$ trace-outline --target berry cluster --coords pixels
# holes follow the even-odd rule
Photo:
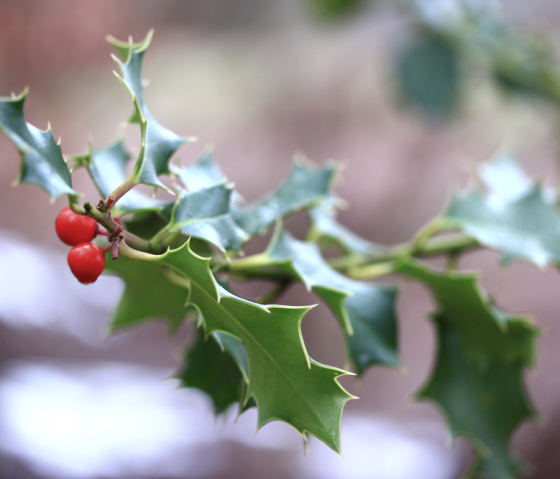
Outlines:
[[[105,256],[101,248],[95,244],[91,242],[97,235],[98,225],[95,220],[87,216],[80,215],[75,213],[67,205],[59,214],[56,220],[55,225],[56,232],[60,240],[66,244],[73,247],[68,255],[68,263],[75,277],[83,284],[90,284],[95,282],[102,272],[105,266]]]

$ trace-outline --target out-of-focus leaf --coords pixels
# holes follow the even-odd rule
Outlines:
[[[445,314],[433,316],[438,336],[438,354],[436,366],[429,381],[417,397],[434,401],[444,410],[454,436],[464,436],[472,440],[478,455],[477,460],[471,472],[472,476],[502,479],[516,479],[523,471],[522,462],[508,452],[509,439],[519,424],[534,415],[522,382],[523,365],[521,361],[510,362],[491,359],[483,365],[469,358],[464,349],[464,342],[461,334]]]
[[[177,376],[182,386],[196,388],[206,393],[212,399],[216,415],[225,412],[229,406],[239,401],[242,390],[243,377],[238,366],[230,354],[229,355],[214,335],[205,338],[203,329],[199,328],[196,341],[186,352],[185,358],[186,366]],[[221,333],[214,333],[223,336],[234,337]]]
[[[437,116],[445,116],[451,114],[457,106],[459,93],[459,81],[458,60],[456,50],[443,38],[435,35],[423,34],[414,38],[398,55],[396,73],[400,94],[405,101],[430,115]]]
[[[477,170],[481,179],[489,190],[488,205],[493,209],[500,209],[520,198],[530,190],[533,184],[531,180],[519,166],[516,160],[512,157],[508,155],[502,155],[494,161],[480,164]]]
[[[309,240],[333,243],[340,247],[346,254],[361,255],[369,255],[382,250],[382,247],[363,238],[353,232],[341,224],[336,219],[336,209],[332,206],[331,201],[326,200],[319,206],[308,210],[311,222],[311,228],[307,235]]]
[[[63,194],[78,195],[72,188],[71,175],[66,162],[61,152],[60,144],[56,142],[49,127],[45,132],[26,122],[23,112],[24,104],[27,94],[27,90],[20,95],[9,98],[0,98],[0,129],[19,150],[22,162],[16,183],[24,183],[33,184],[45,190],[53,199]]]
[[[556,102],[560,101],[560,71],[557,66],[555,50],[547,47],[533,38],[526,38],[513,32],[507,32],[510,34],[502,36],[498,41],[488,45],[487,54],[493,76],[498,85],[506,91],[513,94],[538,97]]]
[[[143,87],[141,75],[141,71],[143,56],[150,44],[152,36],[151,31],[144,40],[138,44],[122,42],[111,37],[108,40],[116,49],[124,61],[114,57],[121,70],[122,76],[118,77],[129,92],[135,105],[135,112],[128,122],[140,124],[142,137],[142,147],[133,172],[134,177],[137,182],[147,184],[159,188],[168,189],[158,178],[159,175],[170,175],[169,160],[179,147],[194,139],[179,136],[160,125],[149,111],[145,104],[142,93]]]
[[[172,332],[176,331],[183,320],[189,314],[186,305],[189,292],[184,288],[169,282],[164,271],[165,267],[160,265],[131,260],[121,255],[116,261],[112,261],[110,251],[107,255],[105,272],[119,276],[125,282],[125,289],[112,319],[110,329],[114,331],[136,325],[143,322],[154,319],[166,319]]]
[[[541,266],[560,262],[560,214],[555,206],[545,199],[542,186],[536,185],[523,196],[511,203],[497,205],[491,202],[477,189],[455,195],[450,206],[442,219],[444,226],[458,229],[485,245],[503,252],[505,262],[515,259],[525,259]]]
[[[532,417],[534,413],[522,380],[523,369],[534,362],[534,345],[537,331],[526,318],[513,316],[497,310],[481,293],[473,275],[435,273],[419,263],[409,260],[402,263],[399,271],[406,276],[421,282],[432,291],[438,306],[438,311],[434,318],[438,335],[438,357],[431,377],[420,393],[418,397],[435,401],[444,411],[454,436],[464,436],[472,441],[478,457],[472,474],[495,479],[514,479],[521,471],[520,463],[509,451],[510,437],[521,422]]]
[[[546,42],[540,33],[534,34],[513,27],[508,21],[499,2],[489,2],[484,0],[472,1],[429,1],[415,0],[416,11],[423,27],[434,35],[442,37],[460,53],[463,59],[469,62],[469,67],[478,66],[487,70],[498,86],[507,92],[519,95],[539,97],[557,104],[560,99],[560,74],[555,49],[550,42]]]
[[[200,311],[207,334],[223,332],[239,338],[247,350],[249,369],[249,380],[248,397],[254,397],[258,407],[258,428],[273,420],[282,420],[296,428],[302,435],[313,434],[336,451],[340,451],[340,420],[344,405],[351,397],[335,379],[346,372],[338,369],[322,365],[310,359],[303,344],[300,327],[303,316],[309,308],[273,305],[265,306],[238,298],[218,285],[209,268],[210,259],[200,257],[192,252],[188,242],[180,248],[169,251],[153,260],[157,264],[169,266],[189,280],[191,285],[190,303]]]
[[[477,276],[469,274],[441,274],[433,272],[420,264],[410,260],[403,263],[398,271],[404,275],[421,282],[430,288],[440,308],[453,323],[461,335],[465,353],[482,363],[488,358],[496,357],[506,361],[520,360],[525,364],[532,364],[534,353],[534,337],[536,333],[536,329],[528,323],[526,318],[511,319],[507,316],[497,314],[487,298],[482,295],[477,284]]]
[[[340,20],[358,12],[366,4],[366,0],[305,0],[312,12],[321,19],[330,20]]]

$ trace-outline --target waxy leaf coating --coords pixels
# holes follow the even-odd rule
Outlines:
[[[254,274],[258,274],[271,268],[277,269],[287,273],[290,277],[298,279],[315,292],[327,303],[339,321],[344,333],[347,349],[348,361],[352,363],[360,376],[371,365],[382,364],[397,367],[399,363],[397,352],[397,329],[394,306],[397,292],[396,288],[352,280],[332,269],[322,257],[319,248],[314,244],[297,240],[279,226],[266,252],[261,255],[250,259],[255,265]],[[251,269],[244,267],[242,271],[251,273]]]
[[[184,234],[205,240],[215,245],[223,251],[230,250],[239,250],[243,241],[248,240],[248,234],[237,225],[230,213],[232,188],[222,184],[209,187],[190,192],[181,191],[173,208],[170,222],[166,229],[170,231],[179,231]]]
[[[222,332],[233,335],[242,341],[247,352],[249,368],[249,382],[247,397],[253,397],[258,405],[258,428],[274,420],[281,420],[293,426],[303,435],[312,434],[336,451],[340,452],[340,424],[343,407],[351,397],[335,379],[346,372],[338,369],[322,365],[310,359],[305,349],[301,334],[301,320],[309,308],[272,305],[264,306],[236,297],[217,284],[209,268],[209,260],[192,253],[188,242],[181,247],[154,258],[155,263],[170,267],[190,280],[191,288],[189,302],[200,311],[207,334]]]
[[[117,261],[113,261],[108,252],[105,272],[119,276],[125,282],[125,289],[112,319],[110,329],[114,331],[133,326],[152,319],[166,319],[172,332],[176,331],[189,312],[186,306],[188,295],[188,290],[170,282],[166,277],[165,266],[132,260],[120,255]]]
[[[179,136],[160,125],[149,111],[143,99],[143,87],[141,75],[143,56],[150,44],[152,36],[152,31],[142,42],[135,44],[131,42],[127,43],[111,38],[109,40],[124,59],[113,58],[119,66],[122,74],[119,78],[131,95],[135,108],[135,114],[128,120],[132,123],[140,123],[142,138],[142,147],[134,169],[134,177],[137,182],[168,190],[158,178],[159,175],[170,175],[169,162],[172,155],[185,143],[194,139]]]
[[[49,127],[45,132],[26,122],[23,111],[27,90],[20,95],[12,98],[0,98],[0,129],[12,142],[20,152],[22,163],[16,183],[24,183],[33,184],[45,190],[53,199],[63,194],[78,195],[72,188],[71,174],[61,151],[60,144],[56,142]]]

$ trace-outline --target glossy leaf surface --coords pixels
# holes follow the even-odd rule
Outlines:
[[[171,221],[168,227],[169,231],[180,231],[184,234],[205,240],[215,245],[223,251],[230,250],[239,250],[242,242],[249,238],[247,233],[239,227],[232,217],[230,210],[232,189],[224,184],[220,184],[190,192],[180,192],[171,216]]]
[[[26,122],[23,111],[27,90],[20,95],[12,98],[0,98],[0,129],[16,147],[20,153],[22,162],[16,183],[26,183],[35,185],[45,190],[53,199],[63,194],[79,195],[72,188],[71,174],[61,151],[60,144],[56,142],[49,127],[45,132]]]
[[[343,330],[347,347],[348,361],[353,364],[358,374],[362,374],[366,369],[375,364],[383,364],[397,367],[399,363],[397,352],[397,329],[394,306],[397,292],[396,288],[352,280],[333,270],[321,256],[319,248],[314,244],[297,240],[281,228],[277,228],[270,245],[260,259],[255,273],[259,273],[259,269],[276,268],[301,281],[320,296],[331,309],[339,321]]]
[[[171,250],[154,260],[158,264],[169,266],[190,280],[191,288],[189,302],[197,307],[201,314],[207,334],[215,332],[224,332],[239,338],[247,350],[249,369],[249,379],[248,396],[254,398],[258,406],[258,428],[273,420],[280,420],[289,423],[302,434],[311,433],[335,450],[340,452],[340,421],[344,404],[352,397],[335,381],[338,376],[345,374],[342,370],[322,365],[310,359],[305,349],[301,335],[301,320],[309,308],[272,305],[264,306],[236,297],[217,284],[209,268],[209,260],[194,254],[187,243],[176,250]]]
[[[166,278],[165,267],[160,265],[131,260],[121,255],[115,262],[108,252],[105,271],[120,277],[125,282],[125,289],[112,319],[110,329],[113,331],[133,326],[152,319],[167,319],[170,331],[175,331],[179,326],[188,313],[186,306],[188,295],[188,290],[172,283]]]
[[[143,99],[143,85],[141,75],[143,56],[150,44],[152,35],[151,31],[146,38],[138,44],[122,42],[112,38],[108,39],[122,56],[122,60],[114,57],[121,70],[120,80],[130,93],[135,107],[135,114],[128,120],[132,123],[140,123],[142,138],[142,147],[134,169],[135,179],[140,183],[146,184],[165,189],[168,188],[158,179],[158,175],[170,175],[169,160],[179,147],[193,139],[179,136],[160,125],[149,111]]]

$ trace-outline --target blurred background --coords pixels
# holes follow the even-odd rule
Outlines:
[[[177,156],[184,165],[194,160],[207,144],[214,145],[217,161],[243,196],[253,202],[284,179],[296,151],[319,163],[332,159],[346,165],[336,191],[349,205],[339,216],[342,223],[372,241],[387,244],[407,241],[417,229],[443,209],[452,187],[464,186],[477,164],[505,150],[515,153],[530,174],[553,186],[558,176],[558,59],[560,4],[552,0],[457,1],[319,0],[158,0],[49,0],[0,0],[0,97],[28,89],[26,120],[44,130],[49,122],[65,154],[84,153],[90,140],[100,148],[124,131],[130,148],[138,151],[139,134],[135,127],[120,128],[131,111],[130,97],[114,76],[107,35],[139,41],[154,27],[155,36],[144,62],[144,77],[151,82],[144,95],[152,113],[168,129],[199,140],[182,148]],[[426,379],[435,354],[433,333],[428,315],[434,309],[427,291],[416,285],[405,285],[398,303],[403,372],[381,368],[371,369],[359,383],[343,377],[344,386],[362,399],[348,403],[343,420],[343,459],[312,438],[305,456],[300,436],[283,423],[268,424],[255,438],[256,416],[251,410],[235,422],[236,410],[215,420],[209,400],[196,391],[180,389],[172,378],[191,332],[187,329],[171,339],[163,323],[153,322],[108,338],[105,329],[123,286],[117,278],[103,277],[87,288],[76,282],[66,264],[67,249],[55,236],[54,219],[66,202],[62,197],[51,205],[45,192],[29,185],[11,186],[18,173],[19,157],[14,147],[0,135],[0,479],[97,478],[180,478],[455,479],[464,471],[471,457],[470,447],[460,440],[452,444],[440,413],[431,405],[410,400]],[[482,283],[503,309],[532,313],[545,332],[539,339],[538,367],[527,374],[530,392],[543,421],[524,424],[514,436],[514,447],[535,466],[534,478],[558,478],[560,437],[560,325],[558,321],[559,273],[518,262],[502,272],[494,252],[473,252],[461,260],[461,268],[483,270]],[[302,329],[310,356],[323,363],[344,367],[343,341],[336,321],[322,304],[307,315]],[[76,172],[73,186],[92,202],[99,199],[84,171]],[[296,286],[281,299],[288,304],[313,304],[318,300]],[[301,238],[307,225],[303,214],[287,220],[288,229]],[[257,251],[267,244],[265,237],[248,245],[248,251]]]

